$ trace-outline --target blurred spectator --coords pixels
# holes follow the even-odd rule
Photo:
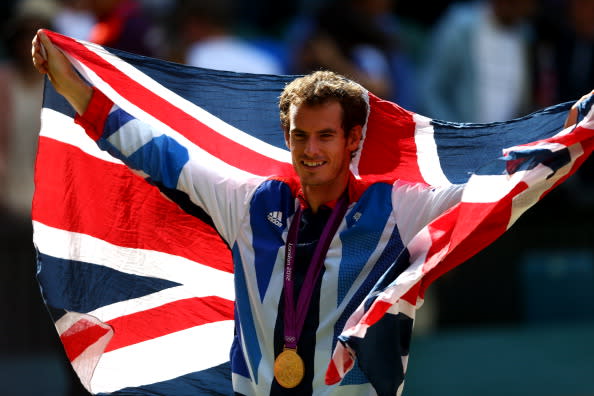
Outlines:
[[[0,2],[0,26],[6,26],[8,21],[13,14],[13,9],[18,0],[7,0]],[[0,41],[0,61],[2,61],[6,56],[5,42]]]
[[[540,98],[543,107],[562,102],[576,100],[594,87],[594,0],[569,0],[558,7],[550,7],[548,13],[544,15],[541,21],[539,32],[538,63],[539,80],[543,94]],[[565,17],[559,19],[560,15]]]
[[[89,8],[89,0],[59,0],[59,8],[54,18],[53,23],[55,29],[58,32],[71,37],[84,40],[88,40],[90,37],[90,33],[97,20]]]
[[[43,79],[31,65],[31,39],[39,28],[53,28],[51,22],[55,16],[56,4],[49,0],[20,0],[15,6],[6,23],[2,27],[2,37],[6,51],[6,61],[0,64],[0,100],[3,106],[3,111],[0,117],[0,249],[1,262],[0,271],[0,312],[5,319],[0,324],[0,362],[6,365],[12,364],[12,358],[17,362],[37,361],[49,352],[56,356],[63,356],[56,332],[44,306],[35,277],[35,252],[32,241],[31,205],[34,188],[33,176],[38,134],[40,129],[40,112],[43,94]],[[30,371],[17,378],[24,383],[30,379]],[[14,389],[6,389],[2,383],[2,394],[16,394]],[[80,385],[72,378],[71,388],[74,392]],[[18,367],[8,372],[13,375],[19,373]],[[72,370],[66,370],[66,375],[72,376]],[[57,377],[58,382],[65,380]]]
[[[160,32],[156,24],[151,19],[139,2],[132,0],[87,0],[89,8],[97,21],[90,32],[89,41],[105,46],[143,55],[156,57],[161,55],[162,42]]]
[[[252,29],[257,29],[257,33],[275,37],[280,36],[288,23],[299,9],[303,0],[282,1],[274,0],[235,0],[234,3],[236,11],[240,17],[239,24],[242,31],[242,35],[248,33]],[[318,4],[322,3],[326,0],[310,0]]]
[[[354,79],[378,96],[398,102],[405,107],[410,108],[414,106],[414,78],[413,71],[406,56],[400,49],[398,41],[398,24],[392,12],[393,0],[358,0],[338,1],[334,0],[316,10],[313,14],[302,16],[296,19],[289,35],[289,40],[294,48],[293,72],[304,73],[320,69],[329,69]]]
[[[180,24],[183,56],[183,62],[189,65],[212,69],[265,74],[282,74],[283,70],[280,61],[271,53],[267,52],[234,34],[232,28],[234,21],[234,2],[230,0],[190,0],[180,2],[177,12],[178,17],[176,21]]]
[[[537,54],[538,98],[540,107],[548,106],[558,103],[577,100],[586,93],[594,89],[594,0],[569,0],[559,6],[550,8],[550,12],[542,19],[539,31],[540,40]],[[594,158],[589,158],[583,166],[562,187],[571,201],[583,207],[594,207]]]
[[[414,21],[419,25],[427,27],[433,26],[447,8],[453,2],[450,0],[434,0],[430,2],[421,3],[410,1],[399,1],[396,11],[399,16],[404,19]]]
[[[485,0],[477,2],[454,4],[446,12],[436,27],[427,60],[423,82],[422,94],[423,114],[438,119],[461,122],[487,122],[508,120],[533,110],[531,87],[531,30],[528,20],[535,10],[535,0]]]
[[[43,77],[39,75],[31,65],[30,41],[37,29],[51,27],[51,21],[56,10],[55,3],[48,0],[25,0],[17,4],[14,18],[4,27],[7,62],[2,65],[0,73],[0,91],[4,108],[3,114],[0,120],[0,178],[1,204],[23,222],[30,222],[30,211],[33,192],[33,172],[37,138],[40,127],[39,113],[41,106],[43,86]]]
[[[562,30],[559,42],[557,46],[557,62],[559,73],[559,94],[557,101],[577,100],[585,93],[594,88],[594,0],[569,0],[568,5],[568,12],[569,20]]]

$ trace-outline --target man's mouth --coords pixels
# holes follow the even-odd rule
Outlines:
[[[304,165],[307,167],[311,167],[312,168],[321,166],[326,163],[324,162],[326,161],[309,161],[303,160],[302,163]]]

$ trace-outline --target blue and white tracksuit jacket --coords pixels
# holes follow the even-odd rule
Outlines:
[[[132,168],[147,174],[153,181],[184,193],[210,216],[217,230],[231,249],[234,262],[236,298],[235,318],[236,334],[231,353],[233,388],[236,393],[247,396],[277,394],[272,390],[275,341],[274,333],[278,330],[279,308],[282,304],[283,275],[286,235],[298,202],[299,180],[248,176],[240,171],[234,172],[221,171],[222,167],[200,161],[188,142],[174,134],[156,128],[131,116],[96,90],[87,111],[78,121],[98,144]],[[313,336],[315,346],[307,368],[310,380],[302,394],[325,395],[377,395],[377,393],[357,364],[338,385],[325,385],[325,375],[337,338],[348,318],[416,233],[430,221],[459,200],[461,189],[454,187],[439,189],[398,181],[369,182],[352,178],[349,185],[349,207],[331,243],[325,259],[323,273],[312,302],[318,315]],[[400,342],[410,343],[410,334],[406,334]],[[281,394],[293,394],[285,389]]]

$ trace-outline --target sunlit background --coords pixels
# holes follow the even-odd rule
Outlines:
[[[299,1],[257,0],[121,0],[5,0],[0,3],[1,30],[0,53],[0,249],[0,396],[87,395],[70,369],[36,283],[30,209],[33,186],[33,171],[42,93],[42,79],[31,66],[30,43],[36,29],[43,27],[115,48],[202,67],[259,73],[298,74],[321,68],[329,68],[357,80],[373,92],[408,109],[433,118],[464,122],[484,122],[508,120],[547,106],[577,99],[594,88],[594,0],[487,0],[479,2],[360,0],[303,0]],[[498,395],[594,396],[594,161],[590,158],[576,175],[529,211],[496,243],[434,283],[417,320],[404,395],[434,395],[479,396]]]

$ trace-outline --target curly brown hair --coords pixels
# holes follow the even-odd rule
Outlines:
[[[287,84],[280,97],[279,104],[281,125],[285,133],[289,133],[290,116],[290,105],[299,105],[304,104],[312,106],[322,104],[332,100],[338,101],[342,109],[342,126],[347,137],[352,128],[358,125],[363,126],[366,121],[368,109],[364,87],[340,75],[330,71],[317,71],[298,78]]]

